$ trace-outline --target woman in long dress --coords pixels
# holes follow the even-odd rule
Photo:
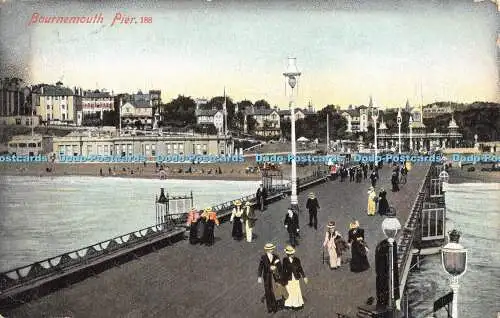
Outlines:
[[[325,238],[323,243],[323,247],[327,249],[329,256],[329,262],[331,270],[337,269],[341,265],[341,261],[340,257],[337,253],[336,238],[340,236],[340,234],[335,228],[335,222],[332,221],[327,224],[328,231],[325,234]]]
[[[352,255],[351,257],[350,268],[352,272],[362,272],[370,268],[370,266],[367,257],[367,249],[364,236],[364,230],[359,227],[359,221],[355,221],[350,224],[350,229],[348,235],[348,243],[351,244],[351,251]]]
[[[198,219],[200,218],[200,214],[198,212],[195,208],[193,208],[188,212],[187,225],[190,228],[189,239],[190,244],[194,244],[198,243]]]
[[[244,213],[243,214],[243,220],[245,225],[245,229],[246,237],[247,242],[252,242],[253,234],[253,228],[257,219],[255,215],[255,212],[253,208],[251,203],[247,200],[243,209]]]
[[[290,245],[286,247],[285,252],[287,255],[283,260],[282,264],[283,268],[283,272],[284,280],[286,283],[286,290],[288,294],[288,297],[285,302],[285,308],[290,309],[299,310],[303,308],[304,304],[300,284],[300,278],[304,278],[304,283],[307,284],[308,280],[305,274],[300,261],[295,255],[295,249]]]
[[[382,215],[386,215],[390,213],[390,209],[388,201],[386,197],[387,193],[385,190],[385,189],[382,188],[379,194],[378,207],[378,214]]]
[[[367,213],[367,214],[371,216],[375,215],[376,211],[376,205],[377,197],[373,186],[370,186],[369,190],[368,191]]]
[[[243,239],[243,228],[242,226],[243,222],[242,218],[244,211],[241,206],[242,205],[240,200],[236,200],[234,203],[235,207],[234,207],[230,218],[230,222],[233,224],[232,231],[232,236],[235,240],[239,240],[238,241]]]

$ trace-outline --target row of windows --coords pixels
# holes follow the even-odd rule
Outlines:
[[[47,110],[49,110],[54,109],[53,105],[47,105]],[[66,109],[66,105],[60,105],[60,109],[64,110]]]
[[[133,155],[133,144],[120,144],[116,145],[97,145],[94,149],[94,145],[86,145],[86,154],[88,155],[92,154],[105,155],[122,154]],[[184,143],[167,143],[165,146],[165,153],[168,155],[177,154],[184,155]],[[78,145],[59,145],[58,150],[59,154],[70,155],[78,152]],[[142,154],[146,156],[156,156],[157,154],[156,144],[142,144]],[[207,154],[208,150],[208,144],[196,144],[194,148],[196,154]]]
[[[41,142],[37,142],[39,143],[9,143],[9,147],[16,148],[24,148],[28,147],[30,148],[41,147]]]
[[[44,98],[48,101],[53,100],[68,100],[69,96],[46,96],[46,98]]]

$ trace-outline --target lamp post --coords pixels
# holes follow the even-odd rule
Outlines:
[[[394,290],[394,270],[395,270],[393,266],[394,262],[394,249],[393,251],[395,239],[399,230],[401,229],[401,225],[399,221],[395,216],[391,216],[384,219],[382,223],[382,229],[384,233],[388,240],[389,246],[389,287],[390,291],[389,300],[389,309],[391,313],[391,317],[396,317],[396,308]]]
[[[401,128],[402,120],[401,109],[399,108],[397,116],[398,132],[399,130],[398,137],[398,151],[400,155],[401,153]]]
[[[294,96],[294,89],[297,83],[297,78],[302,74],[298,70],[296,64],[296,58],[288,57],[288,66],[286,72],[283,74],[288,81],[288,85],[290,86],[291,90],[289,97],[290,98],[291,118],[291,150],[292,154],[291,169],[291,209],[297,211],[298,209],[297,184],[296,159],[295,161],[296,153],[296,140],[295,125]]]
[[[448,187],[449,175],[444,169],[443,171],[441,171],[438,177],[440,181],[442,187],[442,191],[445,193]]]
[[[410,136],[409,134],[410,142],[410,151],[413,152],[413,148],[412,135],[412,126],[413,120],[411,115],[409,118],[409,130]]]
[[[452,309],[452,318],[458,318],[458,291],[459,287],[458,278],[465,274],[467,267],[467,250],[463,246],[458,243],[460,236],[460,232],[454,230],[449,233],[449,243],[443,247],[441,251],[442,259],[442,265],[444,269],[450,276],[450,286],[453,292]]]
[[[372,119],[374,123],[374,141],[375,157],[374,164],[375,162],[375,167],[378,167],[378,153],[377,134],[377,121],[379,114],[379,109],[375,107],[373,108],[372,109]]]

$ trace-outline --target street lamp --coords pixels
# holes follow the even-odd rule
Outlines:
[[[398,136],[399,136],[398,141],[398,150],[400,155],[401,153],[401,128],[402,120],[401,109],[399,108],[397,116],[397,121],[399,133]]]
[[[389,306],[391,313],[391,317],[396,317],[396,311],[394,289],[394,270],[395,270],[393,266],[394,262],[394,245],[395,239],[399,230],[401,229],[401,225],[399,221],[395,216],[385,218],[382,224],[382,229],[384,234],[387,238],[389,245],[389,290],[390,288]]]
[[[438,177],[440,182],[442,186],[442,191],[445,193],[448,187],[449,175],[444,169],[443,171],[441,171]]]
[[[377,134],[377,121],[379,114],[379,109],[375,107],[373,108],[372,109],[372,119],[374,123],[374,141],[375,157],[374,164],[375,162],[375,167],[378,167],[378,153]]]
[[[289,98],[290,98],[291,118],[291,150],[292,154],[291,167],[291,204],[292,210],[298,211],[297,185],[297,181],[296,160],[295,161],[296,153],[296,138],[295,125],[294,96],[293,92],[295,87],[297,83],[297,78],[302,74],[298,70],[296,64],[296,58],[288,57],[288,66],[286,72],[283,74],[288,81],[288,85],[290,86],[291,90]]]
[[[412,153],[413,149],[412,134],[412,126],[413,120],[411,115],[409,118],[409,130],[410,136],[409,134],[410,142],[410,150]]]
[[[458,242],[460,238],[460,232],[454,230],[449,233],[449,243],[443,247],[441,251],[442,259],[442,265],[444,269],[450,276],[450,286],[453,292],[452,309],[452,318],[458,318],[458,289],[459,287],[458,278],[465,274],[467,267],[467,250],[461,245]]]

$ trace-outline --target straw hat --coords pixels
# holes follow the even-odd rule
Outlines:
[[[312,192],[310,193],[309,194],[309,198],[314,199],[315,198],[315,194]]]
[[[191,212],[197,212],[198,210],[194,207],[193,207],[188,211]]]
[[[330,229],[335,227],[335,222],[334,221],[330,221],[327,226],[327,228],[329,228]]]
[[[295,250],[292,246],[288,245],[285,249],[286,250],[284,250],[287,255],[291,255],[295,254]]]
[[[267,243],[266,245],[265,243],[264,250],[269,251],[275,249],[276,246],[272,243]]]
[[[236,206],[240,206],[241,205],[241,201],[239,200],[235,200],[234,203]]]
[[[211,207],[207,207],[206,209],[205,207],[205,212],[212,212],[212,208]]]
[[[248,200],[245,204],[245,206],[252,206],[252,205]]]
[[[374,187],[372,186],[370,186],[368,190],[370,191],[374,190]]]

